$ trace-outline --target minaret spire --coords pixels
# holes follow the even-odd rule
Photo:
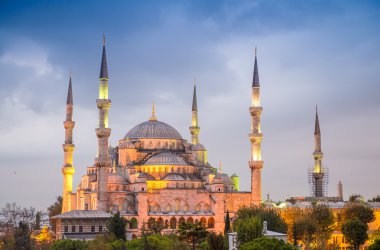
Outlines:
[[[189,127],[192,138],[192,144],[196,144],[199,143],[199,138],[200,128],[198,125],[198,108],[197,104],[196,85],[196,80],[194,80],[193,100],[192,105],[192,119],[191,126]]]
[[[255,46],[255,54],[254,69],[253,74],[252,87],[260,87],[259,78],[258,68],[257,61],[257,49]]]
[[[63,124],[65,129],[65,141],[63,145],[64,155],[64,162],[63,166],[61,170],[63,175],[63,192],[62,196],[63,200],[62,209],[62,213],[66,212],[71,211],[71,197],[73,181],[73,176],[75,172],[73,165],[73,154],[75,147],[73,143],[73,130],[75,123],[72,118],[73,118],[73,103],[72,86],[71,71],[70,75],[68,91],[66,106],[66,119]]]
[[[261,132],[261,114],[263,109],[260,105],[260,89],[258,69],[257,62],[257,50],[255,47],[255,53],[254,70],[252,84],[252,99],[251,106],[249,110],[251,117],[251,129],[249,137],[251,144],[251,158],[249,162],[249,166],[251,170],[251,203],[255,205],[259,205],[262,201],[261,178],[261,171],[264,163],[261,158],[261,143],[263,136]]]
[[[100,73],[100,77],[99,77],[100,79],[105,78],[109,79],[108,78],[108,69],[107,65],[106,52],[105,45],[106,43],[105,36],[103,33],[103,48],[102,57]]]
[[[315,125],[315,130],[314,134],[317,135],[317,134],[321,134],[320,129],[318,114],[318,108],[316,105],[316,110]]]
[[[150,118],[149,117],[149,121],[157,121],[157,119],[155,113],[155,104],[153,101],[152,108],[152,114]]]
[[[96,101],[99,112],[99,124],[97,129],[96,127],[96,134],[98,138],[98,153],[95,162],[97,169],[97,210],[103,211],[107,211],[108,198],[108,194],[107,190],[108,186],[108,169],[112,168],[112,164],[111,159],[109,155],[108,148],[108,140],[111,133],[111,130],[108,125],[108,112],[111,105],[111,101],[108,95],[108,79],[109,81],[106,56],[105,41],[105,37],[103,34],[103,46],[102,57],[99,81],[99,97]]]

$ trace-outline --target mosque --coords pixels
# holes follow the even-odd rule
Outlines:
[[[65,130],[65,141],[63,145],[64,163],[62,167],[63,181],[63,201],[62,214],[53,217],[57,221],[56,234],[57,239],[68,238],[91,239],[97,234],[105,230],[108,218],[117,211],[130,222],[128,231],[131,237],[137,237],[143,225],[155,222],[164,227],[163,233],[175,231],[182,222],[200,222],[211,231],[222,232],[224,229],[226,212],[233,218],[240,206],[258,205],[262,203],[261,184],[261,171],[263,167],[261,156],[261,142],[263,137],[260,126],[262,108],[260,104],[260,87],[256,52],[254,64],[252,87],[252,103],[249,109],[251,124],[249,139],[251,143],[251,158],[249,159],[247,171],[251,172],[251,190],[247,192],[239,191],[239,177],[235,175],[230,176],[219,171],[208,162],[206,147],[200,143],[199,134],[197,95],[195,84],[192,100],[192,116],[190,130],[191,140],[187,141],[175,128],[157,118],[154,107],[150,118],[130,129],[114,148],[109,146],[109,139],[111,132],[108,116],[111,106],[108,89],[109,80],[104,38],[99,80],[99,96],[96,102],[99,112],[99,123],[95,130],[98,141],[98,149],[97,156],[87,169],[76,189],[73,191],[73,176],[75,172],[73,161],[74,148],[73,131],[75,124],[73,117],[73,99],[72,80],[70,75],[66,108],[66,119],[63,123]]]

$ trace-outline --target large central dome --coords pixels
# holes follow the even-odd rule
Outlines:
[[[166,123],[155,120],[150,120],[139,124],[134,127],[126,134],[124,138],[127,139],[153,138],[158,139],[182,139],[182,137],[176,129]]]

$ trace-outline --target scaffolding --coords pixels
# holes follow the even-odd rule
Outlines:
[[[323,167],[319,171],[315,171],[314,167],[308,169],[308,179],[310,186],[310,193],[311,197],[327,197],[328,178],[329,174],[328,173],[328,169]]]

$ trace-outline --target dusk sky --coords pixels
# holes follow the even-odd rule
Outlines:
[[[313,141],[315,106],[318,105],[322,137],[323,163],[329,170],[328,195],[337,195],[337,183],[342,180],[345,200],[353,193],[362,194],[367,200],[380,193],[380,1],[305,1],[301,0],[277,1],[74,1],[31,1],[1,0],[0,5],[0,160],[0,206],[7,202],[44,209],[62,193],[62,175],[64,131],[65,108],[70,66],[72,70],[74,101],[74,144],[75,187],[87,167],[93,164],[97,148],[96,126],[98,118],[96,103],[102,44],[102,35],[106,34],[111,106],[110,111],[111,143],[113,147],[133,126],[150,118],[152,101],[156,103],[156,114],[158,119],[176,128],[185,139],[190,139],[191,108],[193,80],[197,79],[200,139],[208,151],[209,162],[216,168],[222,160],[223,172],[240,176],[240,190],[250,190],[250,145],[248,137],[250,122],[249,108],[254,57],[254,47],[258,47],[258,62],[261,90],[263,144],[263,199],[268,193],[274,201],[283,200],[289,196],[309,196],[307,169],[313,166]]]

